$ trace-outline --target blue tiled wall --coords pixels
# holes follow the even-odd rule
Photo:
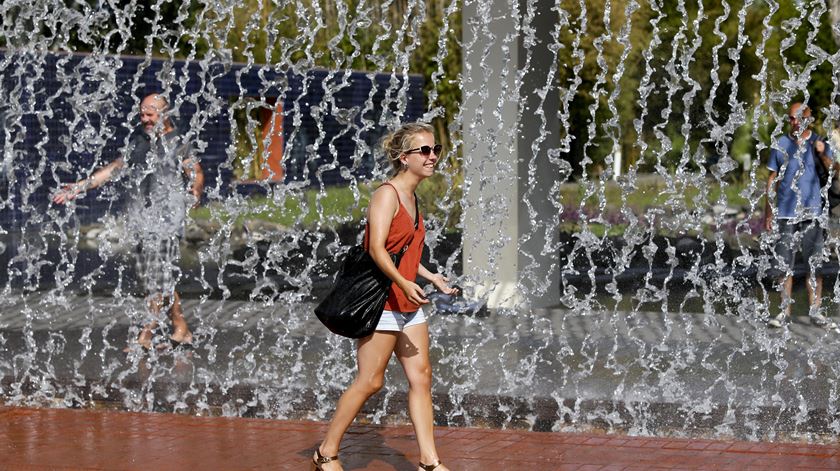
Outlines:
[[[383,131],[381,116],[400,114],[398,102],[404,101],[401,121],[417,120],[424,112],[423,79],[419,76],[408,76],[408,86],[401,88],[402,78],[384,74],[352,72],[343,87],[333,95],[334,107],[325,100],[325,91],[344,81],[344,74],[315,69],[302,74],[234,64],[226,69],[220,64],[123,57],[0,51],[0,144],[3,150],[3,177],[0,181],[0,225],[10,231],[32,221],[32,213],[50,211],[49,197],[61,184],[87,176],[90,171],[118,157],[130,130],[138,121],[135,108],[143,95],[168,89],[178,123],[189,125],[199,106],[208,111],[208,119],[195,131],[206,145],[200,155],[210,197],[225,197],[232,189],[231,120],[227,105],[241,96],[281,97],[284,105],[284,132],[286,147],[291,146],[286,162],[286,181],[332,185],[346,181],[339,169],[346,166],[355,177],[369,176],[374,158],[367,154],[353,164],[361,140],[373,148]],[[78,200],[77,216],[84,222],[94,221],[107,211],[121,208],[123,198],[116,185],[108,185]],[[373,109],[364,109],[373,88]],[[319,121],[324,132],[319,142]],[[396,95],[404,88],[404,98]],[[337,160],[337,165],[324,165]]]

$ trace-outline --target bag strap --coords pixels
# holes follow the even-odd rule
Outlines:
[[[414,231],[411,238],[404,246],[399,253],[401,255],[405,253],[410,245],[412,243],[417,230],[418,230],[419,224],[420,215],[418,205],[418,198],[415,192],[414,194],[415,202],[415,212]]]
[[[418,204],[418,198],[415,191],[414,195],[415,201],[415,215],[414,228],[415,232],[418,229],[420,216]]]
[[[397,254],[401,256],[405,253],[412,242],[413,242],[414,236],[419,226],[420,212],[419,214],[418,199],[415,191],[414,195],[415,201],[414,200],[415,206],[414,231],[411,238],[402,248]],[[396,188],[389,182],[384,182],[382,186],[387,185],[391,187],[395,192],[397,196],[399,205],[402,205],[400,198],[399,193]]]

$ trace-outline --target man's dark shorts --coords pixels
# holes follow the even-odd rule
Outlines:
[[[180,254],[180,238],[174,236],[170,237],[160,236],[147,236],[136,247],[136,257],[138,276],[146,294],[150,295],[161,294],[168,296],[174,292],[181,274],[179,266]]]
[[[801,249],[803,260],[809,264],[809,271],[815,271],[821,264],[825,237],[824,230],[817,219],[800,221],[795,223],[788,219],[778,219],[779,231],[779,240],[776,245],[776,252],[779,270],[784,273],[790,273],[793,269],[797,249]]]

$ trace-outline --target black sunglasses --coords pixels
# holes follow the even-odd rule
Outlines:
[[[439,156],[442,151],[442,144],[436,144],[432,147],[427,145],[405,151],[404,154],[410,154],[419,152],[422,155],[427,157],[433,152]]]

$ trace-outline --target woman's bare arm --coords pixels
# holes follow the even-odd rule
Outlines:
[[[395,283],[405,294],[408,300],[415,304],[424,304],[428,302],[421,288],[414,282],[402,276],[392,261],[385,247],[391,223],[399,207],[399,199],[394,189],[383,186],[374,192],[368,210],[368,251],[374,261],[384,274]]]

